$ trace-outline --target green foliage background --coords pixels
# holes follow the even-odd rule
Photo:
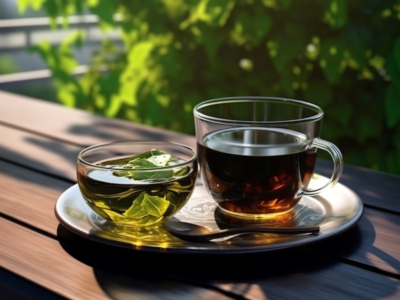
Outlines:
[[[337,144],[343,152],[345,163],[359,165],[382,171],[400,174],[400,0],[153,0],[19,0],[20,12],[29,6],[38,9],[44,9],[53,21],[52,27],[57,30],[54,20],[57,16],[66,16],[88,10],[100,18],[100,27],[105,31],[117,28],[122,40],[122,46],[104,37],[101,44],[92,56],[89,72],[78,78],[70,74],[77,64],[72,48],[85,45],[84,32],[75,32],[58,47],[44,41],[32,49],[41,55],[54,75],[60,101],[67,106],[82,108],[109,117],[115,117],[192,134],[194,130],[192,111],[194,105],[204,100],[217,97],[245,95],[259,95],[297,98],[318,104],[325,110],[322,137]],[[115,13],[121,20],[115,21]]]

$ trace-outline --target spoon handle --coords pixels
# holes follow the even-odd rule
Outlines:
[[[275,228],[257,227],[248,228],[244,227],[236,228],[223,229],[206,235],[209,240],[224,237],[235,234],[254,233],[262,233],[283,234],[315,234],[319,233],[320,229],[319,227],[303,227],[291,228],[277,227]]]

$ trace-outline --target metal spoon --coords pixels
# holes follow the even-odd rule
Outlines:
[[[205,227],[189,223],[177,221],[167,221],[162,224],[170,233],[179,238],[186,241],[195,242],[206,242],[214,239],[226,237],[234,235],[249,233],[263,233],[286,234],[315,234],[319,233],[320,227],[297,227],[293,228],[275,227],[235,227],[231,228],[212,231]]]

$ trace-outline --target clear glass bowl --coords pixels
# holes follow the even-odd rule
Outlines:
[[[77,163],[77,177],[80,190],[85,201],[98,215],[118,225],[137,226],[146,226],[155,224],[169,218],[179,211],[188,201],[194,189],[197,177],[197,158],[195,153],[190,147],[180,144],[161,141],[123,141],[92,146],[81,151],[78,156]]]

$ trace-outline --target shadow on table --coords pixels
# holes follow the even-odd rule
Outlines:
[[[192,136],[165,130],[160,128],[137,124],[135,124],[134,129],[130,123],[122,121],[113,120],[113,121],[102,119],[93,120],[93,123],[89,125],[73,125],[68,128],[68,132],[76,136],[82,136],[91,138],[94,137],[102,139],[102,141],[129,140],[156,140],[177,142],[187,144],[192,147],[195,147],[195,142]]]
[[[254,287],[257,286],[258,293],[266,298],[279,292],[284,294],[288,297],[296,291],[300,293],[307,291],[326,291],[328,298],[342,293],[347,293],[347,286],[351,280],[351,289],[357,288],[367,299],[374,299],[391,295],[398,289],[398,282],[389,277],[365,270],[360,270],[361,265],[353,266],[350,260],[346,263],[346,258],[356,254],[366,257],[374,242],[376,235],[363,236],[358,225],[346,232],[329,240],[305,247],[261,253],[212,255],[192,255],[163,252],[157,253],[149,253],[110,246],[86,239],[71,232],[60,225],[58,229],[58,237],[63,248],[75,258],[92,267],[99,283],[107,293],[117,293],[121,291],[138,290],[144,293],[156,294],[166,287],[169,291],[176,289],[193,294],[193,288],[197,291],[206,288],[208,292],[216,292],[239,299],[238,294],[244,297],[249,293],[254,293]],[[400,262],[385,253],[374,253],[400,273]],[[363,231],[367,226],[370,232],[375,232],[371,223],[366,218],[363,223]],[[291,288],[286,291],[285,285]],[[330,286],[325,289],[320,286]]]
[[[51,175],[53,177],[59,178],[70,182],[72,181],[71,174],[60,168],[54,168],[51,163],[46,163],[46,161],[43,157],[43,152],[38,152],[38,154],[32,152],[26,155],[0,146],[0,155],[4,160],[17,165],[20,165],[24,168],[28,168],[42,173]],[[65,168],[65,166],[70,165],[69,169],[73,170],[75,169],[76,159],[78,151],[74,152],[64,147],[60,147],[59,144],[52,142],[45,143],[39,140],[32,139],[28,139],[27,142],[40,148],[47,149],[53,153],[57,153],[57,163]],[[21,176],[5,170],[8,175],[16,177],[18,179],[23,179],[31,182],[33,178],[21,178]],[[54,157],[52,157],[52,163],[54,163]],[[11,169],[14,166],[10,166]]]

